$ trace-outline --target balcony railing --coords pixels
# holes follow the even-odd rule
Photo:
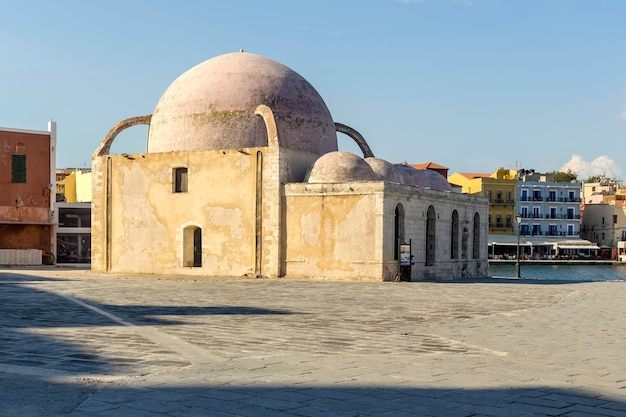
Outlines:
[[[507,224],[501,223],[489,223],[489,228],[493,230],[510,230],[514,229],[514,227],[512,223]]]
[[[522,230],[520,233],[521,236],[577,236],[580,234],[576,233],[559,232],[549,231],[545,232],[539,231],[526,231]]]
[[[521,196],[519,200],[524,202],[533,201],[559,202],[570,203],[580,203],[582,199],[578,198],[556,197],[555,198],[549,197],[544,198],[540,196],[529,196],[525,197]]]
[[[489,200],[490,204],[497,205],[513,205],[515,204],[515,200],[503,199],[493,199]]]
[[[553,219],[570,220],[574,220],[579,219],[581,218],[580,214],[569,215],[565,214],[555,215],[547,214],[543,215],[543,214],[528,213],[526,214],[522,214],[522,218],[527,219]]]

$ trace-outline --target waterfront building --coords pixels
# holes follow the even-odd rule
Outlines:
[[[619,243],[626,241],[626,189],[616,182],[612,181],[607,184],[603,184],[607,189],[600,189],[596,188],[595,194],[591,194],[586,200],[599,202],[587,203],[584,206],[581,229],[581,237],[592,241],[602,248],[610,250],[613,258],[615,250],[624,245]],[[599,195],[602,199],[600,201],[596,200]]]
[[[489,234],[488,239],[489,255],[490,259],[512,259],[516,256],[518,241],[521,247],[521,254],[524,258],[547,259],[596,256],[599,247],[591,242],[580,238],[580,182],[555,182],[553,175],[537,173],[533,170],[508,170],[501,168],[491,174],[457,173],[451,174],[448,181],[461,187],[464,193],[485,197],[489,200]],[[518,215],[521,217],[519,225],[515,222]]]
[[[516,171],[501,168],[490,174],[468,173],[453,173],[449,178],[449,182],[454,185],[461,187],[463,193],[485,198],[489,201],[488,230],[489,238],[490,242],[500,236],[505,235],[515,235],[515,200],[517,180],[516,177]]]
[[[56,158],[56,122],[49,121],[47,131],[6,128],[0,128],[0,264],[38,265],[47,258],[47,253],[53,253],[55,249],[54,232],[54,210],[56,182],[55,170]]]
[[[581,183],[576,181],[568,182],[555,182],[553,174],[544,174],[529,170],[522,169],[518,171],[517,200],[516,211],[521,215],[520,234],[524,243],[528,245],[534,257],[543,258],[560,257],[595,256],[598,249],[597,245],[580,238],[580,203]]]
[[[621,184],[617,181],[606,178],[601,178],[598,182],[583,183],[582,188],[582,194],[581,199],[583,204],[595,204],[602,203],[606,200],[603,197],[617,194],[621,187]]]
[[[132,117],[115,125],[92,156],[92,270],[104,272],[263,277],[309,277],[356,280],[414,280],[488,276],[487,229],[488,204],[485,199],[453,192],[445,177],[435,171],[391,163],[375,157],[364,138],[354,128],[334,122],[325,103],[314,88],[296,72],[273,60],[254,54],[240,52],[211,58],[181,75],[165,90],[152,115]],[[111,155],[110,146],[122,130],[141,123],[149,125],[146,153]],[[338,150],[337,133],[348,135],[361,148],[362,156]]]

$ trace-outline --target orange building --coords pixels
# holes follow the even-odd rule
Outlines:
[[[55,253],[54,224],[54,206],[56,198],[56,123],[51,121],[47,131],[40,131],[5,128],[0,128],[0,252],[1,264],[26,264],[41,263],[41,254]],[[23,259],[28,256],[29,260]]]

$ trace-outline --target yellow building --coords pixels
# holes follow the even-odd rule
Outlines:
[[[516,171],[501,168],[490,174],[472,173],[454,173],[449,176],[448,181],[453,185],[462,187],[462,192],[473,196],[477,196],[487,198],[489,202],[489,213],[488,217],[489,229],[488,233],[491,235],[515,235],[515,200],[517,180]]]
[[[64,195],[66,203],[74,203],[91,202],[92,191],[91,186],[92,175],[90,171],[77,169],[65,176],[57,182],[57,192]]]

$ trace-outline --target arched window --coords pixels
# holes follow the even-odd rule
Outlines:
[[[433,206],[429,206],[427,213],[426,230],[426,266],[431,266],[435,264],[436,235],[436,214],[435,210]]]
[[[187,226],[183,232],[183,266],[188,267],[202,267],[202,229],[196,226]]]
[[[398,260],[399,252],[399,242],[404,242],[404,216],[405,218],[404,209],[402,204],[398,204],[395,209],[394,226],[394,260]]]
[[[459,249],[459,218],[457,210],[454,210],[452,214],[451,229],[451,237],[450,235],[451,246],[450,251],[451,255],[451,259],[458,259],[459,255],[458,251]]]
[[[474,217],[473,230],[472,253],[472,258],[476,259],[480,258],[480,217],[478,213],[475,213]]]

